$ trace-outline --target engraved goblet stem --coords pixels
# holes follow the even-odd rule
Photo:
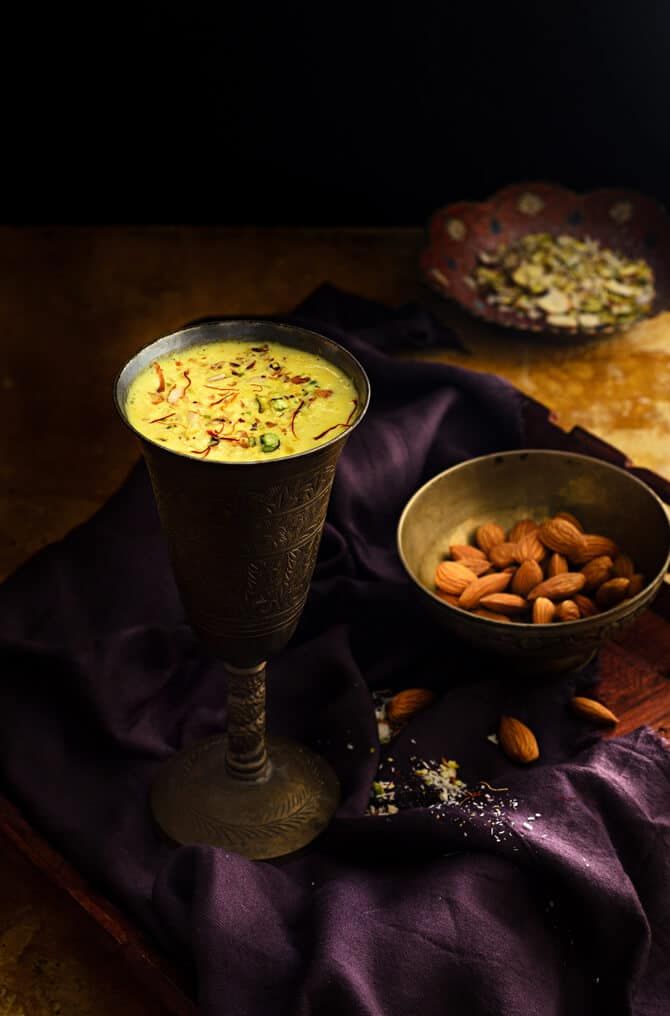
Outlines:
[[[271,763],[267,753],[265,733],[266,718],[265,701],[266,686],[265,661],[253,667],[247,668],[236,667],[226,662],[225,666],[228,676],[228,736],[226,756],[226,768],[233,778],[253,782],[264,782],[270,777]]]

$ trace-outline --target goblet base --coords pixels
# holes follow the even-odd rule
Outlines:
[[[268,777],[262,782],[248,782],[231,777],[226,767],[227,735],[217,735],[175,754],[162,768],[151,790],[151,808],[158,825],[170,839],[180,844],[200,843],[220,847],[252,859],[268,859],[291,853],[311,842],[330,822],[339,801],[339,783],[329,763],[300,744],[285,738],[268,737],[267,746],[272,765]]]

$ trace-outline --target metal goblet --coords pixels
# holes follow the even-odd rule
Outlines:
[[[328,824],[337,806],[340,791],[334,772],[322,758],[295,741],[265,736],[265,670],[267,658],[282,649],[292,636],[303,609],[316,560],[337,462],[347,438],[367,410],[370,393],[368,378],[357,360],[338,344],[310,330],[264,321],[212,321],[162,337],[136,354],[121,371],[115,384],[115,402],[122,419],[140,439],[183,605],[196,633],[223,661],[228,681],[228,730],[176,753],[164,766],[152,788],[151,805],[155,819],[168,837],[179,843],[208,843],[257,859],[280,856],[306,845]],[[170,450],[140,433],[128,423],[125,408],[129,385],[151,362],[192,345],[242,338],[253,343],[279,343],[321,356],[345,372],[356,388],[357,412],[345,431],[308,451],[281,458],[246,462],[205,461]]]

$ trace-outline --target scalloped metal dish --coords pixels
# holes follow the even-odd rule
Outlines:
[[[455,301],[473,315],[505,327],[567,337],[600,335],[616,332],[614,325],[592,330],[549,327],[522,314],[505,312],[486,302],[467,280],[476,265],[479,251],[492,251],[529,233],[544,232],[594,238],[604,245],[632,258],[644,258],[654,269],[656,294],[653,314],[670,307],[670,220],[658,201],[635,191],[624,189],[601,189],[579,194],[559,185],[545,182],[529,182],[506,186],[484,202],[455,202],[435,212],[428,225],[428,242],[421,255],[421,269],[429,285],[442,296]]]

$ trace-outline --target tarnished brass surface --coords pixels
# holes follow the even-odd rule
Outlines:
[[[321,757],[290,739],[268,737],[267,742],[271,764],[266,780],[254,783],[243,782],[231,775],[226,764],[227,736],[219,735],[178,753],[164,766],[153,788],[151,802],[154,816],[165,833],[175,842],[212,844],[257,860],[271,858],[300,849],[316,837],[331,820],[339,800],[339,784],[330,766]]]
[[[198,344],[233,338],[282,343],[320,355],[342,369],[352,379],[357,395],[357,411],[351,426],[328,442],[296,455],[251,462],[227,462],[198,459],[166,448],[138,433],[184,606],[195,631],[229,668],[228,740],[186,750],[170,764],[151,797],[154,816],[167,835],[182,843],[203,842],[237,851],[253,859],[287,854],[308,842],[327,824],[337,804],[337,781],[323,760],[315,761],[298,745],[281,744],[281,761],[267,755],[265,741],[265,659],[285,646],[295,629],[304,605],[320,542],[337,461],[348,436],[366,412],[370,385],[360,364],[338,344],[306,329],[260,321],[212,321],[163,337],[141,351],[122,369],[116,384],[116,403],[124,422],[127,390],[134,379],[155,358]]]
[[[433,478],[412,497],[405,508],[398,525],[398,550],[423,604],[436,621],[482,652],[510,658],[516,670],[549,672],[577,669],[606,641],[627,627],[656,596],[670,563],[670,523],[662,502],[645,484],[619,468],[588,457],[561,452],[524,450],[490,455],[459,464]],[[499,622],[483,618],[450,605],[435,594],[433,577],[437,564],[447,555],[450,544],[472,543],[476,528],[484,522],[496,521],[506,529],[524,516],[540,520],[561,510],[571,510],[589,531],[611,537],[630,555],[647,578],[647,585],[638,595],[599,615],[557,625]]]

